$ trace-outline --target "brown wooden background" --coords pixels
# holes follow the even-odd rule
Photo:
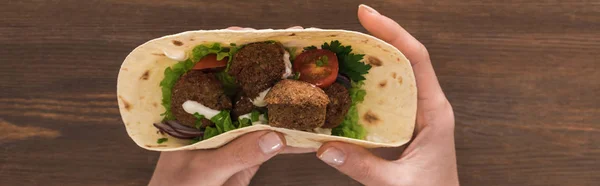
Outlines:
[[[600,185],[600,2],[596,0],[551,0],[545,1],[515,0],[503,2],[492,0],[448,0],[443,2],[415,0],[380,0],[368,2],[354,0],[250,1],[241,2],[221,0],[201,2],[177,0],[35,1],[2,0],[0,4],[0,185],[145,185],[150,177],[159,154],[139,149],[128,137],[119,116],[115,92],[118,69],[125,56],[136,46],[153,38],[188,30],[222,28],[233,25],[261,28],[283,28],[296,25],[308,27],[337,28],[364,31],[355,16],[358,3],[367,3],[400,23],[428,47],[443,88],[454,107],[456,118],[456,140],[459,174],[462,185]],[[253,185],[359,185],[318,160],[312,154],[279,156],[266,163],[253,180]]]

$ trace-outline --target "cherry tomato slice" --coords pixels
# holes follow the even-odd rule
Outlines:
[[[293,70],[300,73],[300,77],[299,80],[311,83],[319,87],[324,88],[330,86],[336,79],[339,70],[338,61],[336,55],[332,52],[328,50],[318,49],[305,51],[297,56],[293,64]]]
[[[210,69],[210,68],[225,67],[227,64],[228,58],[226,57],[221,60],[217,60],[216,58],[216,54],[210,54],[206,56],[199,60],[199,62],[195,64],[195,66],[191,69],[195,70]]]

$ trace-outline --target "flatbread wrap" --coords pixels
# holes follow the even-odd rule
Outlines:
[[[139,147],[155,151],[170,151],[217,148],[246,133],[261,130],[272,130],[284,134],[288,146],[306,148],[318,148],[323,142],[338,141],[355,144],[368,148],[401,146],[411,139],[415,123],[417,104],[417,87],[410,62],[402,53],[390,44],[369,35],[353,31],[320,29],[286,30],[265,29],[261,30],[204,30],[184,32],[151,40],[135,48],[125,59],[120,69],[117,82],[117,94],[120,113],[128,134]]]

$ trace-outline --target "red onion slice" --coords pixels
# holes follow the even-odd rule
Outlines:
[[[165,124],[173,128],[176,132],[189,136],[199,137],[204,135],[204,132],[197,129],[182,125],[175,121],[167,121]]]
[[[159,130],[164,132],[173,137],[181,139],[192,139],[196,137],[198,136],[196,136],[183,134],[178,132],[170,126],[163,123],[154,123],[154,126],[159,129]]]
[[[336,79],[336,83],[337,82],[343,85],[344,86],[348,89],[352,88],[351,87],[351,83],[349,79],[345,76],[341,74],[338,74]]]

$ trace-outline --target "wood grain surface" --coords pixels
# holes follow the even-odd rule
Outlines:
[[[224,28],[233,25],[261,28],[283,28],[296,25],[311,27],[348,29],[365,32],[356,18],[357,4],[367,3],[397,21],[427,46],[442,86],[454,109],[456,117],[456,140],[459,174],[462,185],[530,185],[535,186],[558,185],[591,186],[600,184],[600,2],[596,0],[550,0],[542,1],[520,0],[503,1],[485,0],[450,0],[444,1],[394,0],[359,1],[355,0],[249,1],[120,0],[90,1],[68,0],[61,1],[3,0],[0,4],[0,185],[146,185],[151,175],[159,153],[146,151],[137,147],[127,135],[118,112],[116,93],[116,80],[120,63],[133,48],[150,39],[187,30]],[[314,158],[314,154],[278,156],[264,164],[251,185],[360,185]],[[391,158],[401,150],[387,149],[381,152]]]

